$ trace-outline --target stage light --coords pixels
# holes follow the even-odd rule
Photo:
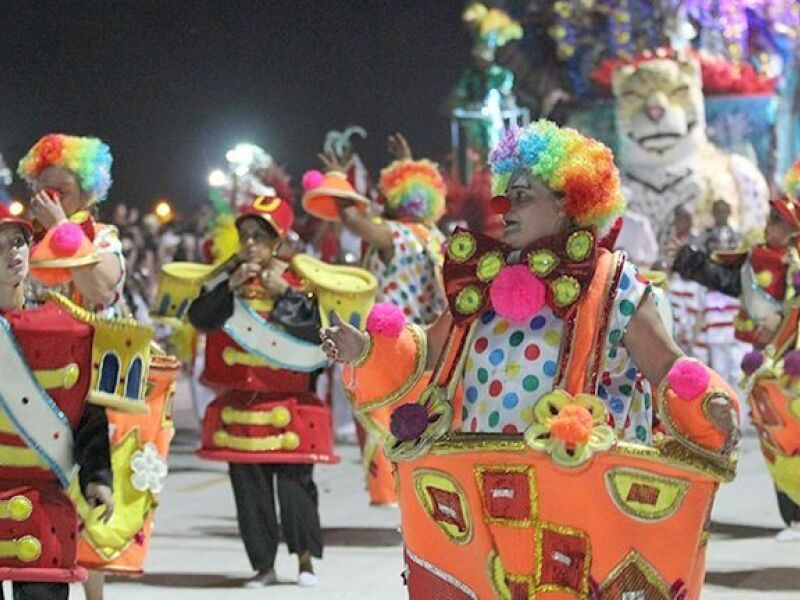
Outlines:
[[[22,215],[24,211],[24,206],[21,202],[17,200],[13,200],[9,205],[9,211],[12,215],[16,217]]]
[[[208,182],[209,186],[216,188],[222,187],[226,184],[228,179],[227,175],[221,169],[216,169],[211,171],[208,177]]]
[[[160,201],[155,208],[155,214],[164,222],[168,221],[172,218],[173,212],[171,205],[166,201]]]

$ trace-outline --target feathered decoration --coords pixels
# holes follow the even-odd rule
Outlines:
[[[463,21],[472,27],[479,42],[483,43],[492,48],[499,48],[511,41],[521,39],[523,35],[523,31],[521,25],[502,10],[488,7],[479,2],[472,2],[465,10],[462,16]]]
[[[91,194],[98,203],[105,200],[112,182],[111,175],[112,156],[109,147],[97,138],[73,136],[61,134],[48,134],[41,138],[20,161],[18,168],[18,175],[30,184],[46,168],[50,166],[61,167],[70,171],[77,177],[79,186],[83,192]]]
[[[388,218],[433,224],[444,214],[446,190],[445,184],[436,164],[424,159],[422,160],[397,160],[381,171],[380,185],[386,200],[385,207]]]
[[[239,252],[240,244],[238,232],[235,223],[235,217],[231,214],[223,214],[218,216],[213,225],[211,233],[213,263],[218,264],[224,262]]]
[[[793,200],[800,201],[800,159],[797,159],[784,177],[784,190]]]
[[[332,155],[340,158],[344,157],[351,152],[352,144],[350,139],[354,136],[358,136],[365,140],[367,136],[366,130],[359,126],[351,126],[340,132],[334,130],[327,132],[323,148],[325,155]]]

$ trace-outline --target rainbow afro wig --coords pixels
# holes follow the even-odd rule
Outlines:
[[[505,193],[513,172],[519,169],[525,169],[540,180],[552,191],[563,195],[565,211],[578,226],[596,226],[603,232],[624,212],[625,203],[621,193],[619,172],[614,164],[612,151],[602,143],[584,136],[574,129],[562,128],[547,120],[540,120],[522,129],[515,128],[507,130],[498,144],[490,153],[489,159],[493,177],[493,189],[495,193]]]
[[[387,216],[394,219],[432,224],[439,220],[444,212],[445,204],[446,186],[436,164],[426,160],[397,160],[381,171],[380,185],[385,196]]]
[[[97,202],[105,200],[112,181],[111,176],[112,157],[108,146],[97,138],[73,136],[61,134],[48,134],[41,138],[20,161],[17,174],[29,183],[40,174],[42,170],[50,166],[62,167],[75,174],[82,191],[93,195]]]
[[[797,159],[789,170],[785,175],[783,184],[784,190],[793,200],[800,201],[800,159]]]

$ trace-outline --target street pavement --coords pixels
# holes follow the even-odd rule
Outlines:
[[[242,584],[251,573],[237,530],[234,505],[225,465],[200,461],[192,454],[197,441],[197,425],[192,415],[187,388],[181,384],[175,403],[175,419],[179,428],[170,459],[171,470],[158,512],[145,575],[139,579],[112,579],[107,586],[106,600],[240,600],[261,598],[279,600],[318,598],[328,600],[401,600],[406,598],[400,575],[402,568],[398,510],[369,507],[356,445],[341,445],[336,448],[342,457],[340,465],[316,467],[315,476],[320,492],[320,507],[326,548],[324,559],[315,564],[320,583],[313,590],[294,586],[298,565],[282,544],[276,564],[280,585],[259,590],[245,589]],[[702,600],[800,600],[800,543],[778,544],[773,539],[781,524],[769,478],[762,463],[753,432],[745,434],[737,481],[720,488],[713,516],[713,534],[709,545],[707,584],[701,596]],[[72,600],[85,598],[79,586],[73,586]]]

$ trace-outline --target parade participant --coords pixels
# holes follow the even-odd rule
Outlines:
[[[611,151],[600,143],[544,120],[523,129],[508,131],[490,156],[496,191],[503,195],[506,207],[502,242],[460,230],[448,239],[444,276],[450,309],[426,332],[383,304],[374,308],[365,334],[340,321],[323,332],[323,347],[331,358],[356,365],[347,381],[358,404],[380,398],[389,405],[409,393],[415,400],[394,410],[386,450],[396,461],[410,598],[524,598],[550,593],[587,599],[593,597],[699,598],[703,578],[706,535],[702,533],[718,482],[733,477],[739,406],[734,391],[710,369],[682,354],[665,331],[648,287],[625,257],[597,247],[604,231],[625,208]],[[425,370],[435,367],[431,383],[422,390],[419,382]],[[454,402],[458,385],[464,386],[463,407]],[[658,392],[651,398],[646,381]],[[656,411],[661,427],[652,428]]]
[[[14,539],[14,549],[0,551],[0,579],[14,580],[14,598],[24,600],[66,599],[69,594],[68,582],[84,580],[87,574],[77,566],[75,536],[78,521],[75,509],[65,492],[76,464],[79,468],[79,486],[91,506],[103,505],[102,518],[108,521],[114,510],[107,421],[103,408],[85,401],[89,391],[92,338],[92,328],[74,318],[54,304],[24,310],[24,289],[29,267],[29,251],[34,228],[29,222],[12,217],[5,207],[0,207],[0,327],[3,359],[0,369],[3,388],[0,421],[2,440],[0,447],[0,505],[8,521],[4,521],[2,539]],[[71,384],[64,384],[69,368]],[[21,406],[14,401],[23,396]]]
[[[98,204],[106,200],[111,183],[112,156],[109,147],[97,138],[50,134],[41,138],[20,161],[17,173],[29,183],[33,193],[30,208],[38,228],[32,254],[32,274],[39,284],[39,291],[60,291],[89,313],[103,318],[121,319],[127,311],[124,303],[125,263],[122,246],[116,227],[95,221],[93,216]],[[117,510],[111,520],[104,522],[80,496],[79,490],[73,490],[82,521],[78,555],[79,563],[91,571],[85,587],[88,600],[103,599],[104,571],[140,572],[152,527],[153,514],[166,472],[166,456],[172,435],[171,422],[168,417],[170,386],[160,380],[177,376],[176,365],[161,356],[153,366],[153,388],[159,390],[158,396],[148,396],[149,409],[145,402],[131,403],[129,397],[144,395],[144,386],[129,384],[118,393],[98,393],[94,401],[105,406],[112,431],[112,468],[127,474],[139,464],[145,453],[160,475],[150,483],[136,482],[126,475],[117,478],[114,492]],[[118,372],[124,373],[127,365],[134,369],[126,380],[134,382],[148,372],[152,331],[129,320],[119,321],[119,331],[131,331],[130,344],[116,353]]]
[[[400,133],[389,137],[389,151],[397,159],[381,172],[380,185],[385,201],[382,219],[368,214],[366,200],[333,193],[325,182],[310,187],[303,199],[304,208],[313,215],[322,218],[340,218],[343,225],[362,239],[365,246],[363,266],[378,278],[377,302],[390,302],[399,307],[411,322],[424,326],[431,324],[446,304],[441,281],[442,245],[444,238],[435,224],[444,213],[446,192],[444,182],[435,164],[427,160],[413,160],[409,144]],[[377,407],[371,410],[356,412],[356,418],[363,431],[363,457],[369,493],[372,505],[390,505],[397,502],[391,464],[383,455],[382,446],[388,432],[390,411]],[[330,180],[345,170],[340,157],[327,153],[320,156],[331,170],[326,177]],[[330,213],[325,210],[329,198],[335,198],[335,212]]]
[[[259,197],[239,214],[236,220],[241,249],[235,268],[212,288],[203,292],[188,308],[189,322],[201,332],[207,332],[204,382],[224,390],[205,412],[200,456],[207,459],[227,461],[236,504],[238,524],[251,565],[257,573],[248,586],[257,587],[278,583],[274,565],[280,535],[274,500],[276,482],[281,514],[281,527],[290,552],[299,556],[299,586],[314,586],[316,581],[311,558],[322,558],[322,540],[318,509],[318,491],[313,479],[313,463],[334,461],[329,409],[312,394],[314,373],[327,364],[319,348],[320,317],[316,298],[298,290],[300,278],[274,253],[291,228],[294,213],[288,203],[279,198]]]
[[[764,231],[764,242],[747,251],[718,251],[713,255],[697,247],[685,247],[678,253],[673,269],[681,275],[727,295],[740,298],[741,308],[735,322],[737,338],[754,346],[755,350],[745,355],[741,366],[745,373],[752,420],[759,434],[762,451],[777,488],[779,510],[787,528],[777,535],[777,541],[800,541],[800,479],[797,475],[800,458],[800,421],[791,407],[797,396],[796,375],[792,369],[797,360],[797,292],[800,282],[796,275],[800,270],[800,164],[798,160],[784,180],[785,197],[771,200],[769,219]]]

